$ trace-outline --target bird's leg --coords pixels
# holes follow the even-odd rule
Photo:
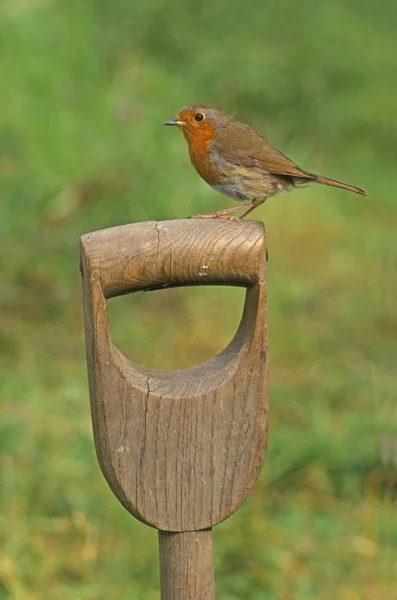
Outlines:
[[[262,204],[265,200],[266,198],[262,199],[257,199],[253,201],[250,203],[251,205],[240,217],[240,219],[243,219],[245,217],[256,208]]]
[[[227,220],[231,220],[238,221],[239,219],[234,216],[229,216],[227,214],[243,208],[247,208],[247,203],[245,203],[240,205],[228,208],[211,213],[201,215],[201,214],[188,217],[191,218],[219,218]],[[250,208],[248,212],[253,209]],[[248,203],[249,206],[252,203]]]

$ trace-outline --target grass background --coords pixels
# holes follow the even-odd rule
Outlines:
[[[307,169],[367,188],[367,199],[316,185],[271,200],[253,214],[266,222],[269,242],[269,316],[271,363],[271,416],[268,460],[254,491],[237,514],[214,530],[217,592],[218,600],[391,600],[397,597],[397,371],[396,367],[397,209],[395,190],[397,153],[397,4],[391,0],[276,1],[218,2],[102,0],[3,0],[0,6],[0,244],[0,392],[1,396],[0,553],[0,600],[51,600],[153,600],[159,597],[156,533],[131,518],[108,490],[95,460],[88,404],[78,247],[83,232],[140,220],[179,218],[229,204],[199,180],[189,162],[184,140],[178,132],[161,126],[184,105],[198,102],[213,103],[260,130],[275,145]],[[223,348],[235,331],[243,303],[243,290],[197,288],[124,297],[109,302],[111,329],[118,346],[138,362],[161,368],[185,367],[208,359]]]

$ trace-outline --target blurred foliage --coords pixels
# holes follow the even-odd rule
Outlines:
[[[0,183],[0,342],[1,416],[0,599],[152,600],[159,597],[156,533],[129,517],[109,491],[99,471],[94,454],[88,404],[77,239],[84,232],[133,221],[177,218],[226,206],[228,202],[200,181],[189,163],[184,140],[178,132],[161,126],[183,106],[195,102],[214,103],[265,133],[269,140],[305,168],[367,188],[368,199],[316,186],[272,199],[253,216],[265,219],[269,242],[269,315],[271,362],[271,421],[268,460],[254,491],[237,514],[214,530],[217,591],[219,600],[391,600],[397,597],[397,427],[396,388],[397,207],[394,190],[397,156],[397,4],[391,0],[278,1],[218,2],[102,0],[3,0],[0,6]],[[109,301],[112,334],[120,348],[141,363],[162,368],[182,367],[203,361],[222,349],[234,333],[244,299],[242,290],[200,288],[159,292]]]

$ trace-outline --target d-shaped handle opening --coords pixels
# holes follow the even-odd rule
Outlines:
[[[204,363],[222,352],[234,337],[240,322],[245,302],[246,288],[226,286],[196,286],[187,288],[162,289],[154,292],[138,292],[107,300],[106,307],[111,339],[116,347],[127,357],[143,366],[161,370],[185,369]]]
[[[191,395],[196,384],[201,393],[212,391],[220,387],[235,375],[250,346],[256,339],[255,328],[262,327],[266,309],[264,291],[257,283],[256,285],[247,289],[243,312],[237,331],[228,345],[219,354],[200,364],[188,368],[172,370],[162,370],[143,366],[125,356],[112,341],[109,329],[104,330],[104,338],[100,342],[103,348],[107,347],[112,361],[116,365],[120,376],[123,380],[140,389],[156,395],[186,398],[187,394]]]

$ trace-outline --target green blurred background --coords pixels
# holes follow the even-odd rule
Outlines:
[[[178,218],[231,205],[202,182],[191,167],[182,134],[161,125],[187,103],[213,103],[263,132],[271,143],[309,170],[366,188],[367,198],[316,185],[269,200],[253,217],[265,220],[269,243],[268,270],[271,396],[270,442],[266,465],[251,496],[233,517],[214,530],[218,600],[391,600],[397,598],[397,368],[397,242],[396,166],[397,158],[397,3],[393,0],[305,0],[270,0],[194,2],[178,0],[2,0],[0,11],[0,159],[1,201],[0,205],[1,487],[0,599],[31,600],[153,600],[159,597],[156,533],[130,517],[111,494],[97,466],[93,448],[86,375],[79,261],[79,236],[85,232],[134,221]],[[157,292],[112,300],[108,303],[112,334],[119,348],[142,364],[163,368],[183,367],[204,361],[222,349],[232,337],[242,312],[243,290],[200,288]]]

